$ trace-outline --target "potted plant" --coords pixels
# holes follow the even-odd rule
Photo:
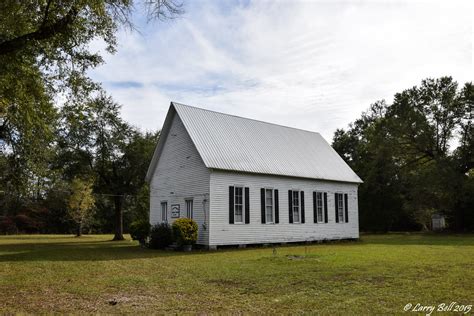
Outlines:
[[[196,243],[198,234],[198,225],[194,220],[186,218],[181,218],[176,220],[175,220],[172,226],[173,231],[177,244],[185,251],[191,251],[192,245]]]

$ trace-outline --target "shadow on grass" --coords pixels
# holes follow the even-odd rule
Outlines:
[[[0,262],[55,261],[92,261],[129,260],[202,254],[202,255],[215,253],[204,250],[187,253],[181,252],[153,250],[140,247],[135,242],[127,241],[116,242],[104,239],[92,240],[90,238],[78,239],[71,237],[70,241],[64,239],[69,237],[61,236],[49,236],[39,235],[36,239],[31,237],[6,238],[2,241],[13,241],[9,243],[0,243]],[[474,234],[432,234],[410,233],[390,233],[377,235],[361,234],[360,242],[332,242],[323,244],[319,246],[348,245],[356,247],[363,247],[367,245],[395,245],[442,246],[474,246]],[[318,247],[318,244],[307,245],[289,244],[283,247]],[[243,249],[221,249],[216,253],[229,252],[237,252],[246,251]],[[262,247],[250,247],[245,250],[260,249]]]
[[[121,260],[127,260],[176,256],[204,253],[204,252],[195,251],[188,253],[169,251],[154,250],[140,247],[135,242],[127,241],[116,242],[104,240],[83,240],[85,241],[63,242],[31,243],[22,243],[0,244],[0,262],[49,261],[98,261]]]

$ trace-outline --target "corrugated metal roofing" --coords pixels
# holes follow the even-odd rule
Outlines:
[[[319,133],[292,128],[255,120],[221,113],[171,102],[170,111],[174,108],[181,119],[203,160],[205,165],[209,168],[264,174],[280,175],[348,182],[361,183],[362,181],[329,144],[324,139]]]

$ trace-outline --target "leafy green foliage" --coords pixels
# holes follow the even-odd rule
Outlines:
[[[139,241],[139,243],[143,245],[150,234],[150,224],[148,220],[146,219],[141,219],[143,220],[138,220],[131,223],[129,228],[130,234],[132,239],[135,240]]]
[[[156,144],[158,133],[141,133],[125,122],[120,116],[120,106],[102,92],[84,102],[67,104],[63,109],[61,119],[62,123],[59,136],[59,162],[66,175],[72,175],[77,173],[93,175],[96,180],[95,192],[108,197],[112,201],[115,214],[115,239],[119,240],[123,239],[123,211],[127,206],[134,212],[142,212],[148,205],[147,189],[144,182],[146,172]]]
[[[168,223],[160,223],[152,226],[150,232],[150,236],[149,247],[153,249],[163,249],[170,245],[174,242],[174,238],[173,231],[171,227]]]
[[[337,129],[333,141],[333,146],[343,158],[365,181],[360,187],[360,211],[361,229],[378,231],[424,229],[429,229],[432,213],[445,214],[452,229],[474,229],[474,220],[459,220],[467,210],[466,196],[459,194],[470,181],[466,172],[472,167],[472,143],[471,110],[474,103],[472,84],[468,83],[461,89],[449,76],[434,80],[430,79],[424,80],[419,87],[414,87],[395,95],[393,104],[389,105],[382,101],[373,104],[370,109],[351,125],[347,131]],[[460,144],[454,151],[449,147],[461,130]]]
[[[173,221],[172,227],[173,233],[177,242],[179,246],[188,245],[192,245],[196,243],[198,235],[198,227],[197,223],[193,220],[188,218],[180,218]]]
[[[150,192],[149,185],[146,183],[139,188],[137,194],[130,197],[130,198],[127,202],[126,209],[127,217],[130,222],[144,220],[148,221],[149,217],[150,201]]]
[[[48,159],[52,154],[52,147],[54,139],[54,126],[57,121],[57,112],[51,101],[51,91],[45,86],[43,81],[39,76],[39,69],[27,61],[17,67],[9,61],[4,62],[0,61],[0,146],[4,147],[0,152],[0,159],[2,159],[2,170],[5,170],[0,175],[0,182],[3,188],[14,195],[20,195],[24,198],[33,198],[32,193],[48,174],[49,170],[47,163]]]
[[[72,192],[68,200],[68,205],[69,215],[78,226],[77,232],[77,236],[81,236],[83,227],[91,218],[94,211],[95,199],[93,195],[93,181],[84,179],[74,178],[71,184],[71,190]]]
[[[139,141],[143,135],[137,131],[131,132],[129,126],[123,134],[108,134],[92,139],[95,135],[77,127],[83,122],[82,116],[92,114],[86,107],[95,103],[94,99],[107,99],[99,84],[95,83],[87,76],[87,72],[103,62],[102,56],[90,49],[91,42],[96,40],[104,42],[109,53],[114,53],[117,45],[116,34],[120,27],[134,27],[130,21],[134,6],[140,4],[147,7],[148,18],[162,20],[175,17],[183,12],[182,3],[172,0],[132,1],[128,0],[75,0],[69,1],[53,0],[23,1],[7,0],[0,2],[0,166],[0,205],[3,216],[13,217],[30,204],[43,205],[58,187],[58,183],[71,181],[75,176],[96,176],[99,169],[110,171],[111,165],[104,161],[111,157],[105,152],[95,152],[96,156],[91,158],[88,149],[105,148],[105,141],[114,138],[115,143]],[[124,180],[118,184],[122,189],[113,188],[113,192],[120,191],[120,198],[114,202],[116,211],[121,216],[116,220],[117,239],[121,239],[122,205],[127,198],[124,192]],[[115,126],[115,133],[125,125],[109,116],[103,119]],[[76,148],[65,150],[64,140],[70,137]],[[108,114],[119,117],[118,107],[110,106]],[[64,129],[64,119],[63,110],[69,115],[68,128]],[[102,113],[95,111],[93,115],[100,115],[95,122],[100,122]],[[141,183],[132,183],[132,188],[141,188]],[[58,232],[69,225],[58,227]],[[136,191],[125,192],[133,195]],[[94,190],[98,192],[99,184]]]

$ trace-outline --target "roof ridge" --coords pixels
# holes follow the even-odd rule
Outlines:
[[[242,119],[249,120],[257,122],[276,126],[305,132],[310,133],[316,134],[322,137],[322,136],[319,132],[307,130],[299,128],[288,126],[270,122],[265,121],[246,117],[241,116],[217,111],[190,105],[184,104],[179,102],[171,101],[171,104],[176,105],[187,107],[200,110],[211,112],[223,115],[230,116]]]

